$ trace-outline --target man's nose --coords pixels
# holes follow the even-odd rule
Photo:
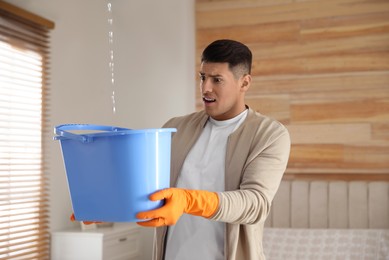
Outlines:
[[[202,90],[202,93],[207,93],[212,92],[213,88],[213,87],[209,79],[207,79],[203,81],[201,86]]]

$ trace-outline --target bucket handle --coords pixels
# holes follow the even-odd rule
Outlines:
[[[66,138],[80,141],[84,143],[88,143],[93,141],[93,137],[85,135],[74,134],[67,131],[74,130],[88,130],[107,131],[111,132],[126,131],[130,130],[130,129],[111,126],[96,125],[88,124],[63,124],[65,125],[60,125],[55,127],[53,132],[59,136],[54,137],[55,140],[61,139],[61,137],[65,137]]]

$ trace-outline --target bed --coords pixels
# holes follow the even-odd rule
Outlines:
[[[284,228],[265,228],[263,242],[264,250],[267,260],[325,260],[335,259],[344,260],[350,259],[351,260],[389,260],[389,229],[306,229]]]
[[[378,260],[389,260],[389,182],[381,181],[370,182],[366,181],[313,181],[290,180],[282,182],[274,200],[270,214],[265,224],[263,243],[264,250],[267,260],[301,260],[334,259],[345,260],[349,259]]]

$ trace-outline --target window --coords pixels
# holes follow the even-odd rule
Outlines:
[[[53,28],[53,23],[0,0],[0,259],[49,259],[48,206],[47,184],[43,156],[43,136],[46,107],[46,82],[48,66],[48,37],[49,29]]]

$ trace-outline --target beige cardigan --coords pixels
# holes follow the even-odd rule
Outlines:
[[[262,247],[262,239],[264,223],[269,213],[272,200],[278,188],[288,161],[290,149],[290,140],[288,132],[282,124],[249,109],[248,116],[238,129],[229,136],[227,146],[225,176],[225,192],[218,193],[220,201],[218,209],[210,219],[226,223],[225,248],[225,260],[254,260],[265,259]],[[163,127],[178,128],[172,139],[171,186],[175,186],[184,161],[191,148],[199,137],[209,117],[202,111],[185,116],[171,119]],[[153,260],[163,260],[167,227],[156,228],[153,256]]]

